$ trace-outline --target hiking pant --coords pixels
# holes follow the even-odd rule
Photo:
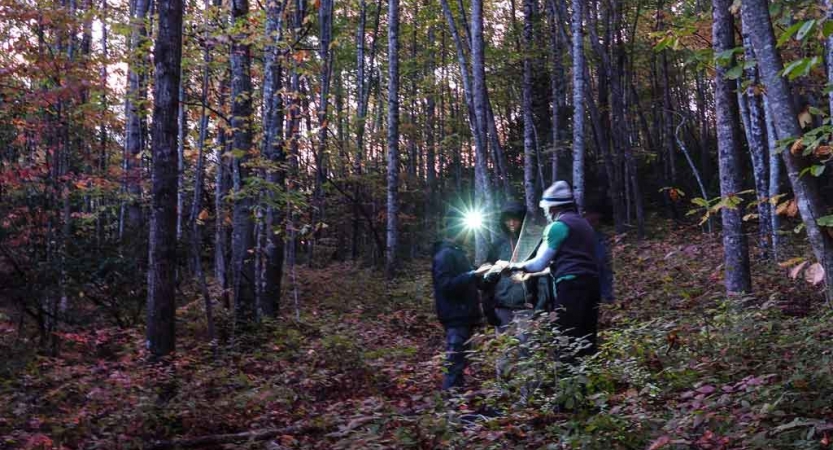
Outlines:
[[[556,287],[556,293],[555,306],[557,313],[556,323],[565,335],[575,338],[586,338],[591,345],[576,355],[580,357],[595,354],[597,350],[596,344],[600,297],[600,285],[598,277],[588,276],[580,276],[573,279],[560,281]]]
[[[447,390],[457,387],[462,387],[464,382],[464,372],[467,362],[465,351],[469,350],[467,343],[472,334],[472,326],[453,326],[446,328],[446,354],[445,372],[442,389]]]

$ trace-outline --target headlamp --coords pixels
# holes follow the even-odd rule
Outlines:
[[[478,230],[484,226],[484,217],[481,211],[475,210],[470,210],[465,213],[463,219],[463,224],[467,230]]]

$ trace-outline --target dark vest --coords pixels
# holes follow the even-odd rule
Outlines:
[[[567,225],[569,229],[569,234],[559,248],[551,265],[551,273],[556,280],[567,275],[599,277],[598,263],[595,253],[596,239],[594,230],[585,219],[575,212],[568,211],[560,214],[558,220]]]

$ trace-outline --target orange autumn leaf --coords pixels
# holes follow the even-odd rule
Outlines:
[[[825,146],[820,146],[815,149],[814,154],[815,156],[820,158],[826,156],[833,154],[833,148],[832,150],[830,145],[823,145]]]
[[[804,146],[801,138],[799,138],[792,145],[790,150],[791,154],[795,155],[800,154],[803,150]]]

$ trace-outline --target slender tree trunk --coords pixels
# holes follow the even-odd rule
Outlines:
[[[185,84],[187,81],[183,75],[178,90],[178,113],[177,117],[178,123],[178,142],[177,146],[178,160],[178,182],[179,190],[177,194],[177,212],[176,235],[177,241],[181,241],[183,230],[185,214],[185,193],[184,189],[185,165],[185,157],[184,152],[187,133],[187,123],[186,106],[184,105],[185,97]]]
[[[537,209],[536,199],[537,193],[535,178],[535,149],[534,144],[535,126],[532,108],[533,86],[533,64],[531,55],[533,50],[533,34],[534,20],[532,12],[534,0],[523,0],[524,22],[523,30],[524,46],[523,73],[522,89],[523,93],[522,112],[524,126],[523,131],[524,157],[524,184],[525,202],[528,214],[534,215]]]
[[[703,177],[704,185],[708,188],[710,184],[710,180],[709,133],[708,121],[706,117],[706,101],[705,97],[706,83],[702,73],[698,72],[696,76],[696,98],[698,114],[699,132],[700,166],[700,170]]]
[[[149,252],[147,320],[147,348],[155,358],[167,355],[175,350],[175,284],[174,273],[177,261],[176,248],[176,198],[178,190],[177,124],[178,88],[180,84],[183,7],[181,0],[158,0],[159,28],[154,50],[155,73],[152,141],[153,163],[153,179]]]
[[[472,0],[471,5],[472,10],[471,17],[473,89],[473,103],[478,133],[482,138],[487,135],[487,100],[485,70],[485,59],[483,29],[483,0]],[[474,197],[475,207],[489,209],[493,203],[488,179],[487,166],[488,151],[485,138],[480,145],[476,145],[475,154],[475,193]],[[483,262],[486,258],[489,244],[488,237],[485,233],[479,232],[476,236],[476,243],[475,260],[478,264]]]
[[[551,177],[552,182],[563,179],[565,171],[562,167],[563,163],[561,156],[562,152],[560,146],[564,138],[561,113],[564,106],[565,88],[566,83],[563,65],[563,50],[559,32],[558,16],[554,0],[546,0],[550,32],[550,56],[552,60],[551,82],[552,96],[552,136]]]
[[[189,219],[192,227],[191,233],[191,256],[196,280],[200,287],[205,309],[207,329],[209,342],[212,346],[216,345],[216,335],[214,327],[213,310],[213,304],[209,292],[206,277],[202,263],[202,227],[204,223],[201,218],[203,190],[204,186],[204,153],[208,130],[208,117],[206,113],[206,105],[208,101],[208,93],[210,78],[211,53],[207,45],[203,51],[203,61],[204,65],[201,92],[201,100],[202,106],[200,112],[198,150],[197,159],[194,176],[194,195]],[[210,8],[210,0],[204,0],[206,11]]]
[[[107,89],[108,75],[107,64],[109,60],[108,45],[108,28],[107,23],[108,15],[108,5],[107,0],[102,0],[100,13],[101,29],[101,48],[102,62],[100,72],[101,107],[103,112],[109,111],[108,93]],[[109,139],[107,129],[107,124],[105,120],[101,120],[99,131],[99,137],[100,149],[98,163],[98,175],[104,177],[108,169],[108,151]],[[96,214],[96,250],[101,251],[102,242],[106,239],[105,233],[104,222],[105,218],[100,214]],[[101,202],[97,206],[102,207]]]
[[[264,50],[264,100],[262,153],[273,166],[266,169],[266,180],[280,190],[284,187],[284,173],[280,165],[285,162],[283,135],[283,122],[282,71],[280,50],[278,45],[283,36],[283,11],[287,2],[278,0],[267,0],[266,44]],[[265,215],[265,253],[263,293],[260,298],[259,308],[266,316],[275,317],[279,311],[283,271],[284,249],[283,234],[279,232],[283,223],[283,212],[275,205],[276,200],[270,192]]]
[[[763,107],[765,119],[768,148],[768,198],[770,202],[780,194],[781,174],[781,159],[777,150],[777,134],[775,130],[774,123],[768,103],[767,96],[763,96]],[[770,224],[771,238],[772,260],[777,262],[779,260],[780,240],[780,217],[771,202],[769,209],[770,213],[769,218]],[[767,220],[763,218],[760,220]]]
[[[389,60],[388,77],[388,98],[387,163],[387,235],[385,269],[387,277],[391,278],[395,275],[397,263],[398,229],[399,199],[399,56],[399,0],[388,0],[388,56]]]
[[[215,185],[215,227],[214,246],[215,254],[214,263],[215,277],[218,285],[222,290],[222,303],[228,307],[229,301],[228,288],[229,288],[227,255],[228,251],[228,229],[227,225],[228,209],[226,205],[226,199],[229,189],[229,182],[230,168],[225,155],[228,149],[226,128],[223,122],[217,122],[215,157],[216,164]],[[226,103],[228,78],[226,70],[220,82],[218,101],[219,110],[223,111]],[[222,0],[214,0],[215,7]]]
[[[768,2],[764,0],[747,0],[742,7],[743,18],[751,38],[763,83],[766,87],[770,111],[774,120],[776,134],[781,140],[789,138],[801,138],[802,131],[797,120],[797,113],[795,105],[792,100],[788,83],[780,74],[783,64],[775,45],[775,39],[769,15]],[[819,226],[817,220],[826,214],[827,206],[819,191],[816,178],[809,176],[801,176],[801,172],[808,166],[808,160],[798,151],[795,155],[790,148],[782,152],[788,176],[792,185],[798,207],[806,229],[808,238],[815,255],[825,272],[826,293],[828,300],[833,299],[833,237]]]
[[[756,190],[759,228],[759,246],[761,254],[764,258],[769,258],[771,231],[769,194],[768,163],[768,145],[766,135],[766,126],[762,95],[757,93],[762,91],[756,66],[746,69],[746,78],[750,82],[745,92],[749,114],[748,143],[752,164]],[[743,43],[746,62],[756,59],[748,32],[744,26]]]
[[[575,199],[581,211],[585,206],[585,172],[584,165],[585,157],[584,134],[584,117],[585,113],[584,102],[584,96],[585,92],[583,34],[582,22],[584,9],[584,0],[572,0],[573,9],[571,21],[573,74],[573,178],[572,182]]]
[[[725,200],[741,192],[739,134],[737,127],[739,120],[737,101],[732,89],[734,83],[726,78],[727,67],[718,65],[715,76],[715,95],[721,195]],[[741,203],[734,207],[726,206],[721,211],[725,267],[725,281],[727,292],[731,294],[747,293],[751,292],[751,283],[747,240],[743,230],[743,208]],[[729,0],[713,0],[713,41],[715,53],[734,49],[734,20],[729,8],[731,4]]]
[[[436,114],[436,92],[437,80],[435,75],[436,65],[435,53],[436,49],[435,38],[435,27],[432,23],[428,30],[428,42],[426,68],[426,73],[430,88],[428,90],[426,97],[426,171],[427,197],[425,213],[427,220],[432,220],[435,210],[435,201],[434,197],[437,189],[436,151],[435,144]],[[429,222],[428,230],[432,231],[434,227]]]
[[[826,38],[825,45],[826,68],[828,84],[833,84],[833,34],[831,34]],[[829,22],[833,22],[833,0],[825,0],[826,16],[826,20]],[[833,89],[828,93],[829,111],[831,116],[833,116]]]
[[[460,37],[456,23],[448,4],[448,0],[440,0],[448,26],[455,44],[458,62],[468,114],[470,127],[472,135],[477,143],[482,146],[485,140],[480,134],[481,130],[478,129],[476,115],[474,109],[473,90],[471,84],[471,77],[465,51],[466,47]]]
[[[249,175],[247,164],[252,146],[251,127],[252,105],[252,89],[250,69],[250,46],[244,33],[233,37],[231,48],[232,96],[231,113],[233,148],[233,187],[236,196],[233,211],[232,252],[233,274],[233,293],[236,323],[243,324],[252,322],[257,316],[255,300],[255,277],[253,257],[250,252],[254,245],[254,226],[251,208],[252,202],[250,194],[244,191],[244,185]],[[234,23],[247,23],[249,12],[248,0],[231,0],[231,15]]]
[[[130,197],[129,203],[122,205],[122,226],[120,232],[120,238],[126,227],[131,234],[142,228],[142,208],[139,202],[141,194],[141,152],[145,148],[146,136],[146,125],[144,117],[145,101],[147,56],[144,49],[148,38],[148,31],[145,23],[150,8],[151,0],[134,0],[134,4],[131,19],[130,56],[128,63],[126,102],[126,121],[124,166],[125,178],[124,182],[126,192]]]

